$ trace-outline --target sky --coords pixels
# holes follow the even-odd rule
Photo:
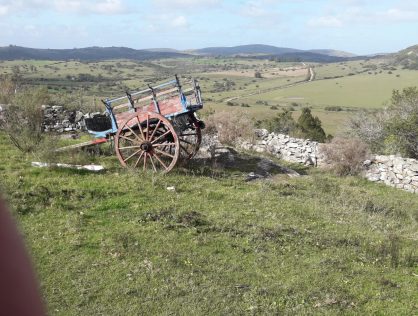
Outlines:
[[[246,0],[85,0],[0,0],[0,46],[15,45],[38,48],[77,48],[95,46],[123,46],[137,49],[152,48],[192,49],[215,46],[232,46],[248,44],[264,44],[301,49],[337,49],[359,54],[394,52],[418,43],[418,0],[389,1],[385,0]]]

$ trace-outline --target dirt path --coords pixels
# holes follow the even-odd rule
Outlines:
[[[260,89],[257,91],[246,94],[240,95],[241,96],[230,97],[219,100],[219,101],[224,102],[228,102],[248,97],[255,95],[263,94],[269,92],[277,90],[279,90],[291,87],[298,85],[305,84],[311,82],[315,79],[315,73],[312,67],[308,67],[309,74],[309,78],[289,84],[279,86],[265,89]],[[306,64],[302,62],[303,66],[307,66]]]

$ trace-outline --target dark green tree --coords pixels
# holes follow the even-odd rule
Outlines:
[[[325,142],[326,138],[326,135],[321,125],[321,122],[319,118],[313,116],[309,108],[303,108],[300,117],[298,118],[297,125],[299,131],[300,137],[309,139],[320,142]]]

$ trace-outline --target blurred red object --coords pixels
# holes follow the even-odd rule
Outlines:
[[[0,316],[31,316],[46,315],[37,282],[27,253],[22,239],[16,228],[16,226],[3,200],[0,197]]]

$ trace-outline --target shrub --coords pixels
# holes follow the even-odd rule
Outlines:
[[[261,72],[257,71],[256,71],[254,75],[255,78],[262,78],[262,76]]]
[[[12,142],[17,148],[23,152],[29,152],[37,150],[44,139],[43,130],[42,132],[43,115],[42,104],[48,103],[49,97],[46,88],[39,88],[37,89],[29,89],[14,95],[9,101],[9,105],[0,124],[0,129],[4,131],[9,137]]]
[[[363,169],[363,162],[368,159],[370,153],[367,144],[356,138],[346,138],[336,137],[328,144],[323,144],[322,147],[326,161],[330,164],[330,168],[338,175],[342,176],[347,175],[358,175]]]
[[[214,135],[217,134],[220,142],[225,144],[232,145],[236,144],[240,140],[252,141],[254,136],[254,123],[252,119],[250,119],[246,113],[240,110],[235,110],[233,111],[228,111],[216,112],[210,115],[205,119],[206,127],[206,133]]]
[[[372,150],[377,153],[394,154],[399,154],[413,158],[418,158],[418,87],[410,87],[402,90],[402,92],[394,89],[390,103],[386,109],[373,113],[362,113],[352,118],[350,122],[350,132],[367,143]]]
[[[276,115],[276,116],[270,119],[263,121],[260,125],[260,127],[265,128],[271,132],[287,134],[291,134],[295,129],[296,127],[296,123],[292,116],[292,113],[286,110],[284,110]]]
[[[328,106],[324,108],[326,111],[338,111],[336,112],[341,111],[344,109],[342,107],[338,106]]]
[[[11,79],[12,78],[5,76],[7,77],[0,77],[0,104],[9,104],[17,88],[17,86],[16,82]]]

